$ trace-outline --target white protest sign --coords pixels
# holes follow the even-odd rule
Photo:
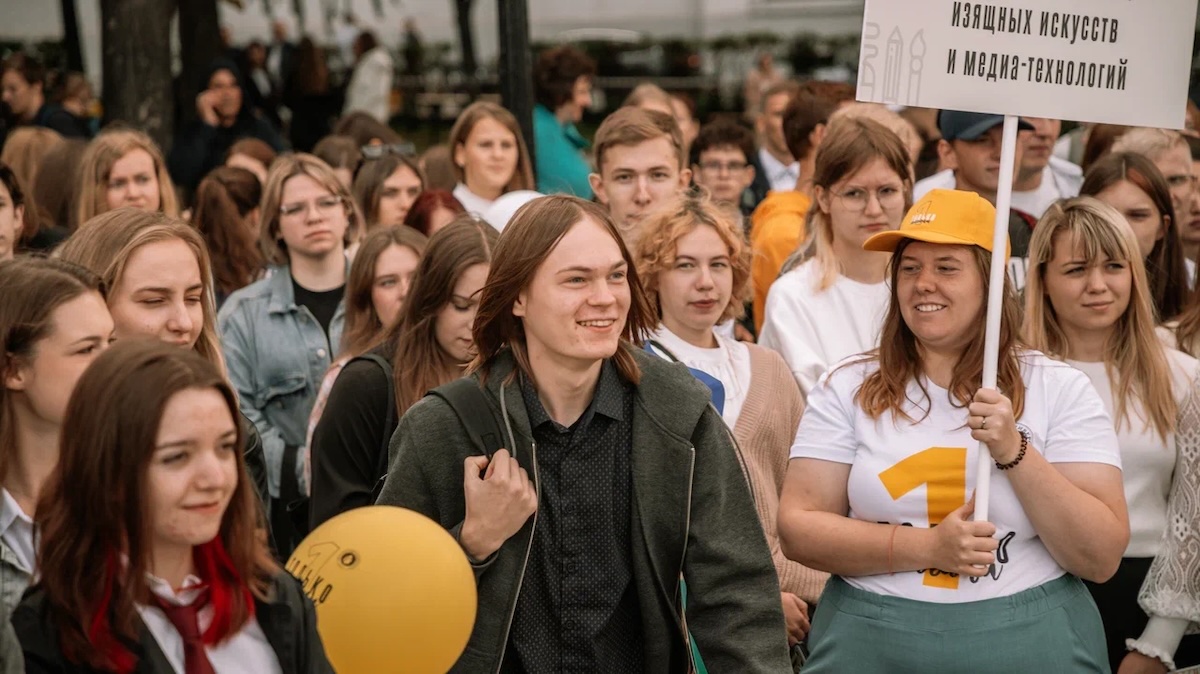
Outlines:
[[[958,0],[866,0],[857,96],[862,101],[978,112],[1168,128],[1183,128],[1197,10],[1197,0],[1020,0],[993,2],[965,2]]]

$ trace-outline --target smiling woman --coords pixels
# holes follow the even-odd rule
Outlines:
[[[1116,437],[1099,397],[1083,374],[1018,344],[1018,307],[1009,279],[1003,281],[997,390],[981,389],[986,291],[995,208],[975,193],[933,189],[909,211],[898,230],[876,233],[863,244],[865,249],[892,252],[890,297],[879,349],[837,366],[813,389],[794,444],[781,499],[779,525],[784,553],[797,561],[834,574],[824,592],[809,639],[811,656],[804,672],[883,671],[953,671],[967,665],[975,672],[1005,672],[1017,668],[1107,672],[1101,617],[1078,577],[1101,582],[1113,576],[1130,535]],[[992,480],[991,522],[972,520],[976,470],[980,451],[1002,471]],[[979,656],[984,642],[1009,654],[1002,660]],[[911,644],[901,652],[887,645],[899,637]],[[1044,620],[1051,611],[1063,618],[1059,624]]]
[[[313,605],[302,593],[298,582],[275,565],[260,530],[258,505],[242,459],[236,397],[220,371],[197,354],[143,339],[120,343],[96,360],[79,382],[66,411],[61,462],[39,503],[36,520],[39,530],[39,580],[13,614],[12,621],[30,671],[232,671],[330,673],[317,631]],[[189,633],[200,622],[205,627],[199,645]]]
[[[386,448],[400,417],[429,390],[459,378],[475,352],[471,331],[498,234],[489,225],[464,214],[431,237],[414,272],[411,289],[406,293],[397,319],[384,325],[367,357],[351,360],[333,382],[326,408],[311,434],[311,492],[310,523],[313,528],[343,511],[373,503],[373,490],[382,474],[378,468],[386,458]],[[383,232],[378,232],[363,246],[366,252]],[[380,255],[376,274],[386,261]]]
[[[82,267],[59,260],[25,258],[0,263],[0,293],[5,299],[0,305],[0,370],[5,374],[0,394],[0,619],[4,622],[37,572],[33,520],[42,489],[58,462],[61,431],[69,397],[82,373],[110,344],[114,325],[104,302],[102,280]]]

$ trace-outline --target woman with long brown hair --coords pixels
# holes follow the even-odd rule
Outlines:
[[[365,239],[350,273],[346,288],[345,304],[346,308],[345,325],[340,353],[323,379],[308,422],[305,463],[306,484],[311,488],[311,449],[313,435],[335,381],[347,363],[381,343],[399,319],[427,244],[427,237],[409,227],[399,226],[377,230]]]
[[[171,673],[179,671],[332,672],[316,630],[315,610],[296,580],[277,567],[259,530],[259,510],[239,447],[243,440],[235,394],[218,368],[197,354],[147,340],[128,340],[109,350],[83,375],[67,407],[59,464],[38,505],[40,577],[11,618],[30,671]]]
[[[1003,279],[997,388],[981,389],[987,288],[996,208],[975,193],[934,189],[913,206],[897,230],[878,233],[864,243],[866,249],[892,252],[890,300],[879,349],[839,364],[812,391],[792,449],[781,500],[779,525],[784,553],[798,562],[833,574],[823,593],[809,637],[811,655],[804,672],[893,671],[1108,671],[1102,620],[1080,578],[1101,582],[1114,575],[1130,535],[1116,437],[1099,397],[1084,374],[1021,346],[1018,304],[1009,278]],[[972,520],[978,452],[993,463],[988,521]]]
[[[400,319],[384,343],[369,352],[383,359],[361,359],[350,362],[334,384],[324,413],[313,434],[311,449],[312,460],[311,523],[313,527],[344,511],[372,503],[372,490],[381,475],[379,463],[400,417],[429,390],[460,377],[474,354],[471,329],[498,235],[489,225],[464,215],[430,238]]]
[[[98,277],[80,266],[61,261],[39,258],[22,258],[0,264],[0,357],[0,370],[4,375],[4,385],[0,389],[0,623],[4,623],[36,572],[33,517],[45,484],[58,462],[60,438],[68,398],[84,370],[110,344],[114,327],[103,297],[104,286]]]
[[[192,223],[204,238],[211,254],[216,305],[218,309],[229,295],[260,278],[265,268],[265,261],[258,245],[260,217],[259,205],[262,195],[262,185],[248,169],[229,166],[216,168],[202,179],[196,190]]]
[[[424,188],[424,180],[414,157],[392,151],[379,146],[367,146],[363,162],[355,176],[353,186],[354,196],[363,212],[366,226],[369,231],[378,227],[389,228],[404,224],[407,214]]]
[[[518,190],[533,190],[532,163],[518,124],[511,112],[497,104],[483,101],[471,104],[459,116],[450,133],[449,142],[458,182],[452,193],[468,212],[483,215],[497,198],[506,193]]]
[[[1039,221],[1029,246],[1030,264],[1025,297],[1025,336],[1030,346],[1069,364],[1087,374],[1114,421],[1122,460],[1124,490],[1130,514],[1131,536],[1116,575],[1106,583],[1088,585],[1104,622],[1112,671],[1121,670],[1124,662],[1173,670],[1200,664],[1200,638],[1182,638],[1189,621],[1200,616],[1194,599],[1180,600],[1190,594],[1190,578],[1200,577],[1200,560],[1187,551],[1200,543],[1192,526],[1189,533],[1173,532],[1171,522],[1196,521],[1200,514],[1195,495],[1200,493],[1200,384],[1197,360],[1161,344],[1155,333],[1155,317],[1137,239],[1120,212],[1092,198],[1084,197],[1056,204]],[[1154,589],[1145,611],[1139,606],[1138,595],[1144,586]]]

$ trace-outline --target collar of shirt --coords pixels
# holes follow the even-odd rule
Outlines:
[[[23,571],[32,574],[34,563],[33,555],[34,549],[34,524],[32,518],[24,512],[16,501],[6,489],[0,488],[0,537],[6,540],[11,553],[16,557],[17,564]]]
[[[768,152],[766,148],[761,148],[759,152],[759,158],[768,179],[773,186],[785,180],[790,180],[792,184],[788,189],[794,189],[795,183],[799,178],[799,163],[795,162],[785,165]]]
[[[613,420],[622,420],[625,415],[625,407],[622,403],[624,392],[624,385],[616,368],[610,358],[603,362],[597,384],[590,404],[585,412],[572,427],[585,426],[597,412]],[[537,429],[549,422],[558,433],[570,430],[551,418],[539,398],[536,386],[523,374],[520,379],[522,394],[532,429]]]
[[[171,604],[179,606],[188,606],[194,602],[204,587],[204,583],[199,577],[190,574],[185,578],[182,586],[179,590],[175,590],[168,581],[146,572],[146,582],[151,592],[159,598]]]

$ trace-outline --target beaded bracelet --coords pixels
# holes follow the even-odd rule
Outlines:
[[[1018,465],[1025,456],[1029,440],[1029,434],[1024,429],[1018,428],[1017,430],[1021,437],[1021,442],[1019,452],[1015,459],[1008,463],[1002,464],[997,461],[995,464],[998,469],[1004,471],[1008,470]]]

